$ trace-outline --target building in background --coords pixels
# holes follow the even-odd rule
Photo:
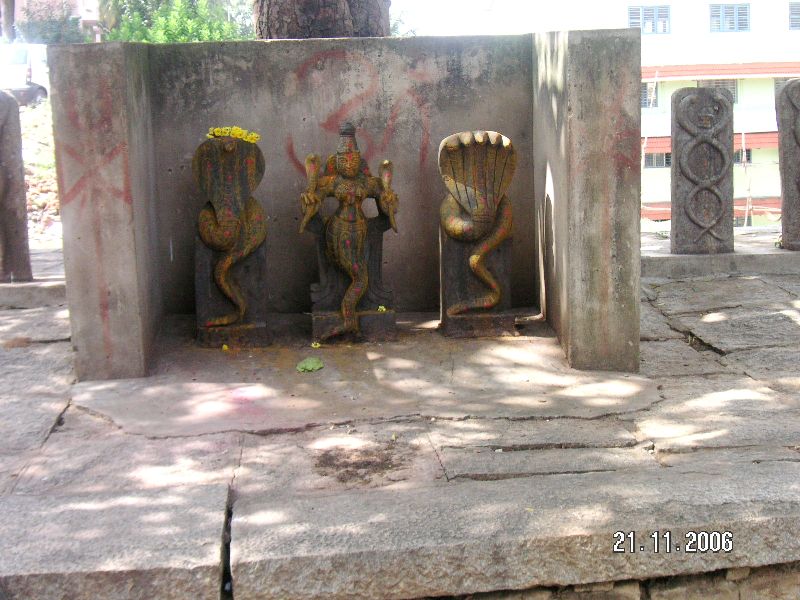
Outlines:
[[[734,99],[734,199],[737,224],[767,224],[778,220],[780,213],[780,187],[775,95],[788,78],[800,76],[800,1],[761,0],[750,3],[715,3],[675,2],[656,5],[625,5],[628,25],[642,29],[642,84],[641,88],[643,165],[642,174],[642,216],[655,220],[669,219],[671,147],[671,94],[682,87],[713,86],[729,89]]]

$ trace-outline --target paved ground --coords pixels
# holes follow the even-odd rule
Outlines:
[[[305,597],[410,597],[642,578],[800,560],[800,276],[783,274],[644,281],[642,292],[642,362],[640,375],[573,371],[566,365],[556,339],[544,323],[528,324],[517,338],[451,342],[436,334],[430,315],[406,315],[398,343],[311,348],[299,340],[257,352],[193,347],[189,321],[172,319],[159,342],[161,355],[152,378],[72,385],[66,313],[61,307],[0,311],[0,415],[0,505],[3,509],[0,598],[217,598],[232,576],[235,599]],[[689,530],[732,532],[731,552],[686,552]],[[651,531],[669,532],[680,550],[654,552]],[[326,367],[315,373],[297,373],[295,364],[307,356],[319,356]],[[621,554],[612,552],[616,532],[622,532]]]

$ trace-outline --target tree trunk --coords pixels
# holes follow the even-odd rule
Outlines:
[[[32,276],[28,244],[26,195],[24,179],[24,170],[21,146],[21,133],[18,104],[14,98],[5,92],[0,91],[0,282],[32,281]]]
[[[15,0],[2,0],[2,35],[9,43],[15,39],[14,19],[15,11]]]
[[[254,9],[257,38],[266,39],[352,37],[369,37],[388,36],[390,32],[389,12],[390,0],[254,0]]]

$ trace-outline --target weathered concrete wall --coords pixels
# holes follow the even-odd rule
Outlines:
[[[108,44],[52,47],[50,53],[55,142],[64,236],[65,270],[77,375],[81,380],[143,376],[146,372],[153,335],[163,313],[157,278],[158,257],[154,254],[157,229],[153,183],[151,115],[147,47],[142,45]]]
[[[776,98],[776,111],[778,116],[779,138],[779,163],[781,176],[782,196],[782,237],[783,247],[790,250],[800,250],[800,79],[793,79],[785,85]]]
[[[255,194],[268,216],[267,252],[268,311],[297,312],[310,309],[309,285],[318,279],[313,234],[299,235],[299,195],[307,187],[302,163],[307,153],[315,152],[325,158],[336,150],[339,122],[350,119],[357,127],[359,144],[374,173],[384,157],[394,161],[394,187],[400,198],[399,233],[389,232],[384,239],[384,280],[394,291],[397,310],[438,309],[438,210],[446,191],[437,170],[436,151],[442,138],[467,128],[498,130],[513,140],[519,155],[517,174],[508,195],[515,202],[513,300],[516,306],[535,304],[534,224],[532,202],[533,181],[530,120],[531,36],[502,37],[308,40],[153,46],[151,53],[161,276],[167,313],[193,311],[193,246],[197,215],[203,203],[191,179],[191,156],[210,126],[238,125],[261,133],[267,173]],[[376,214],[370,199],[368,214]]]
[[[547,319],[554,326],[571,365],[578,368],[637,371],[639,358],[639,273],[640,111],[638,106],[640,33],[632,30],[538,34],[534,36],[533,84],[534,192],[539,223],[538,240],[541,251],[544,308]]]

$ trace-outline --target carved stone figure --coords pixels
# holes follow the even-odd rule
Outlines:
[[[733,252],[733,102],[728,90],[709,88],[682,88],[672,94],[672,164],[671,253],[676,254],[708,254]]]
[[[800,250],[800,79],[792,79],[787,82],[776,98],[779,134],[779,157],[782,191],[782,209],[781,213],[782,229],[782,244],[784,248],[796,251]]]
[[[378,177],[372,176],[366,162],[361,156],[355,137],[355,128],[350,122],[340,126],[340,139],[336,154],[329,157],[323,168],[317,155],[309,154],[305,162],[308,185],[301,197],[302,218],[300,233],[309,228],[317,237],[320,282],[312,286],[313,337],[317,341],[348,333],[359,334],[370,340],[393,339],[396,334],[392,292],[382,286],[382,253],[383,235],[390,227],[397,232],[395,217],[399,199],[391,187],[393,165],[387,160],[382,162]],[[332,216],[323,219],[319,213],[324,199],[332,195],[338,202],[338,207]],[[375,198],[379,213],[376,217],[366,218],[361,205],[368,198]]]
[[[461,338],[485,335],[515,335],[514,317],[506,312],[510,307],[510,291],[512,208],[506,193],[516,169],[516,153],[510,139],[494,131],[459,132],[444,139],[439,147],[439,170],[448,192],[440,208],[441,227],[443,234],[441,242],[441,315],[443,333]]]
[[[269,342],[264,323],[254,319],[249,313],[248,296],[234,272],[234,267],[242,263],[261,247],[266,237],[266,223],[262,208],[252,195],[264,175],[265,158],[256,143],[258,134],[249,134],[237,127],[231,128],[212,129],[208,139],[196,149],[192,163],[193,175],[198,188],[207,202],[199,214],[198,231],[203,245],[198,245],[196,256],[196,275],[198,338],[201,344],[215,346],[222,342],[230,342],[243,345],[262,345]],[[260,261],[239,270],[239,277],[246,275],[245,286],[251,289],[258,284],[264,256]],[[256,318],[263,316],[259,310]]]

